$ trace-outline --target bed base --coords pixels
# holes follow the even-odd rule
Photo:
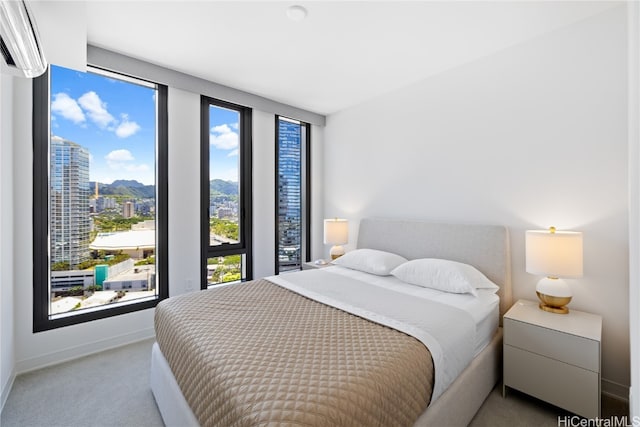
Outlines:
[[[199,423],[186,401],[172,372],[156,341],[153,345],[152,350],[150,377],[150,386],[160,413],[164,422],[166,427],[198,427]]]
[[[433,426],[468,426],[475,415],[502,376],[502,342],[503,334],[502,327],[499,327],[491,342],[485,348],[465,369],[444,393],[419,417],[414,426],[418,427]]]
[[[432,426],[467,426],[483,403],[500,378],[502,370],[502,328],[499,328],[494,337],[484,350],[480,353],[441,396],[438,400],[425,411],[415,423],[415,427]],[[199,426],[198,421],[185,400],[165,358],[159,348],[155,342],[152,350],[150,386],[164,422],[167,427],[182,427]]]

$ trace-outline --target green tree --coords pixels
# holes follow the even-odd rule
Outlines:
[[[234,273],[228,272],[230,273],[225,273],[222,279],[222,282],[225,283],[230,282],[237,281],[241,279],[241,275],[240,272]]]
[[[55,263],[51,265],[51,271],[67,271],[71,269],[70,264],[69,262],[65,261],[61,261]]]
[[[215,234],[234,240],[238,241],[239,232],[239,228],[237,223],[229,220],[216,218],[210,218],[210,231]]]
[[[135,266],[148,265],[154,265],[155,263],[155,256],[149,256],[148,258],[141,260],[135,263]]]

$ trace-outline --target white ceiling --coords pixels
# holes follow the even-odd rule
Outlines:
[[[241,1],[104,1],[88,0],[86,4],[88,43],[317,113],[329,114],[423,79],[430,76],[578,21],[621,4],[612,2],[555,1],[495,2],[422,1],[394,2],[266,1],[251,2]],[[303,5],[309,12],[305,20],[296,23],[287,18],[286,9],[293,4]]]

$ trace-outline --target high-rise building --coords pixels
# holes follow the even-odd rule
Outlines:
[[[78,144],[55,136],[51,138],[50,147],[50,260],[52,264],[66,262],[72,270],[80,263],[88,259],[90,255],[89,244],[90,233],[89,200],[91,192],[89,182],[89,151]]]
[[[301,196],[301,128],[299,123],[293,123],[282,119],[279,124],[278,151],[278,167],[279,171],[278,182],[278,239],[280,270],[284,271],[289,267],[296,267],[300,265],[302,237]]]
[[[122,208],[122,216],[125,218],[131,218],[136,215],[135,214],[135,205],[132,201],[128,201],[123,203]]]

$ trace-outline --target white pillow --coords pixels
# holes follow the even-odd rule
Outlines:
[[[476,289],[489,289],[495,292],[499,289],[499,287],[471,265],[448,260],[427,258],[408,261],[394,269],[390,274],[403,281],[415,285],[439,290],[452,293],[468,293],[477,296]]]
[[[332,261],[332,264],[381,276],[386,276],[390,275],[391,271],[403,263],[407,262],[406,258],[395,254],[383,251],[371,249],[357,249],[346,253],[340,257]]]

